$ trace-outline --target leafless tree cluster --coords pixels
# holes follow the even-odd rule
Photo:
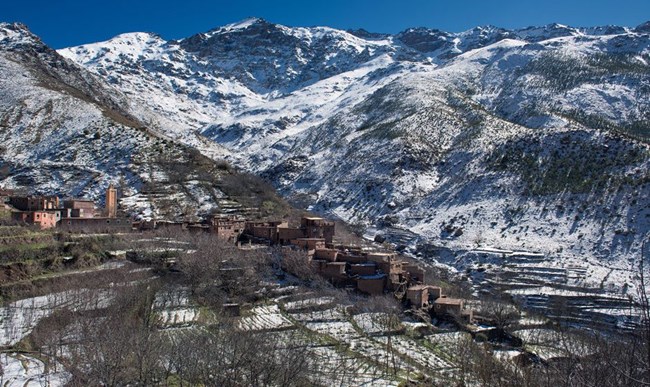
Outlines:
[[[139,385],[183,385],[230,386],[253,385],[276,385],[280,386],[305,385],[311,365],[306,347],[288,337],[282,340],[276,340],[263,334],[238,330],[227,318],[206,326],[167,330],[159,328],[152,307],[153,300],[161,285],[161,281],[149,281],[137,284],[123,284],[110,289],[110,304],[105,308],[101,307],[107,295],[105,288],[94,293],[82,292],[78,299],[68,297],[65,302],[75,307],[60,309],[41,322],[31,336],[32,347],[39,351],[41,357],[53,360],[50,364],[54,366],[59,362],[72,374],[71,386],[105,385],[110,386]],[[98,304],[91,308],[79,307],[93,300]]]
[[[199,302],[212,306],[219,306],[225,302],[248,302],[253,301],[260,296],[256,293],[260,287],[260,282],[272,276],[272,259],[270,253],[267,249],[251,250],[242,250],[225,241],[208,234],[189,235],[187,240],[189,251],[179,256],[178,261],[178,269]]]

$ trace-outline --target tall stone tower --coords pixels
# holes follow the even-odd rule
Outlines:
[[[106,192],[105,209],[105,216],[111,218],[115,218],[117,215],[117,190],[111,182]]]

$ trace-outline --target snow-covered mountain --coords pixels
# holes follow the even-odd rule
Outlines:
[[[0,24],[0,184],[9,188],[24,188],[27,192],[91,198],[103,201],[104,191],[111,182],[119,184],[125,197],[121,206],[129,212],[143,218],[174,218],[195,219],[200,215],[221,210],[236,211],[250,204],[233,201],[228,192],[247,191],[248,187],[238,187],[237,176],[227,165],[218,163],[186,145],[171,141],[147,122],[159,116],[134,103],[116,88],[106,85],[104,80],[61,56],[45,45],[21,24]],[[221,146],[189,134],[185,142],[213,157],[226,153]]]
[[[108,41],[60,50],[60,54],[89,70],[128,100],[128,113],[164,137],[206,151],[208,138],[226,148],[233,164],[267,177],[289,198],[316,211],[368,226],[368,236],[377,230],[412,253],[434,258],[472,276],[490,274],[484,265],[479,272],[476,249],[509,252],[522,250],[542,254],[543,260],[518,271],[526,275],[516,281],[540,284],[548,283],[604,289],[625,296],[632,293],[641,244],[650,227],[649,146],[650,128],[650,37],[647,23],[635,28],[613,26],[578,28],[555,24],[512,31],[487,25],[456,34],[419,27],[393,35],[325,28],[290,28],[254,18],[175,41],[168,41],[149,33],[122,34]],[[563,274],[546,275],[556,269]]]

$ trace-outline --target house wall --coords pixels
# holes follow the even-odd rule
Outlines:
[[[306,237],[305,233],[302,229],[298,228],[286,227],[278,227],[278,239],[281,244],[285,244],[290,242],[292,240]]]
[[[277,228],[269,226],[253,226],[251,230],[251,235],[257,238],[267,239],[274,243],[277,242]]]
[[[126,218],[65,218],[59,223],[59,227],[64,231],[72,232],[93,233],[104,233],[131,232],[132,224],[130,220]]]
[[[350,274],[353,275],[361,275],[363,276],[368,275],[372,275],[376,274],[376,265],[372,264],[351,264],[350,267]]]
[[[59,207],[59,198],[55,196],[11,196],[9,199],[9,204],[21,211],[34,211],[50,209],[55,209]]]
[[[421,288],[409,289],[407,291],[407,297],[411,303],[414,307],[421,308],[425,306],[428,302],[429,296],[429,289],[425,287]]]
[[[243,220],[228,218],[224,219],[220,218],[214,218],[212,222],[211,230],[215,234],[220,238],[227,240],[237,240],[243,231],[244,231],[245,223]]]
[[[456,299],[449,299],[444,297],[437,299],[434,303],[434,311],[439,314],[453,314],[460,315],[463,308],[463,301]]]
[[[327,262],[322,270],[322,274],[327,277],[334,278],[342,278],[346,277],[345,268],[345,263],[337,262]]]
[[[55,212],[33,211],[29,211],[25,212],[12,212],[12,219],[29,224],[37,225],[42,229],[47,229],[52,228],[56,226],[59,219],[59,215]]]
[[[372,295],[382,295],[385,287],[385,277],[381,276],[374,276],[370,278],[361,277],[357,279],[357,289],[362,292]]]
[[[315,249],[314,258],[328,261],[332,262],[337,260],[337,257],[339,253],[338,250],[334,249],[326,249],[318,248],[320,249]]]
[[[94,202],[86,200],[76,200],[72,199],[74,200],[66,200],[62,203],[64,208],[75,209],[81,209],[90,210],[94,211],[95,206]]]
[[[335,228],[334,223],[326,220],[322,218],[312,217],[303,217],[301,220],[301,227],[304,231],[305,237],[310,238],[321,238],[325,239],[327,243],[332,243],[335,232]]]
[[[313,239],[301,238],[299,239],[295,239],[290,242],[293,245],[304,248],[308,250],[313,250],[325,248],[325,243],[324,239]]]
[[[416,265],[412,265],[408,264],[404,266],[404,270],[408,273],[412,280],[414,280],[421,283],[424,283],[425,277],[425,270]]]
[[[368,260],[365,256],[357,255],[350,255],[342,253],[340,253],[337,259],[341,261],[347,262],[352,264],[357,263],[363,263],[368,261]]]

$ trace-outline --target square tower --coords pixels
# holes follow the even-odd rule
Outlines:
[[[117,215],[117,190],[111,182],[106,192],[105,209],[105,216],[109,218],[115,218]]]

